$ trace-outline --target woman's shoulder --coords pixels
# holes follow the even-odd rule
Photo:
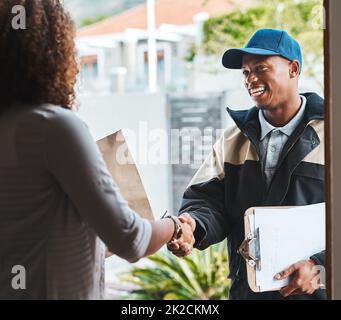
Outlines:
[[[33,114],[41,117],[52,122],[54,121],[67,120],[71,120],[76,121],[81,120],[76,116],[76,112],[68,108],[67,108],[60,106],[48,104],[45,104],[34,107],[33,107],[28,111]]]
[[[47,104],[37,106],[21,107],[18,111],[17,117],[18,115],[19,124],[18,128],[22,128],[30,129],[29,131],[33,131],[41,134],[47,137],[59,136],[63,136],[65,137],[76,134],[84,134],[88,129],[87,125],[79,117],[76,112],[70,109],[55,105]]]
[[[28,118],[32,120],[36,120],[37,124],[41,122],[43,126],[51,129],[65,128],[70,127],[77,127],[81,126],[82,127],[86,126],[84,122],[79,117],[76,112],[68,108],[55,105],[45,104],[34,107],[28,109]]]

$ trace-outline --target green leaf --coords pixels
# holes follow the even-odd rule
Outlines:
[[[156,254],[148,258],[152,265],[151,267],[134,267],[127,273],[121,273],[121,281],[133,284],[139,288],[130,291],[128,298],[135,299],[164,299],[181,300],[212,299],[226,299],[229,287],[229,283],[226,278],[228,270],[227,264],[226,241],[203,251],[194,250],[190,256],[180,259],[167,252]]]

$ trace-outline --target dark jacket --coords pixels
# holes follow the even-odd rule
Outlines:
[[[244,238],[244,225],[243,216],[247,208],[255,206],[285,206],[306,205],[324,202],[324,118],[323,114],[324,102],[322,98],[314,93],[304,93],[307,100],[304,118],[294,131],[283,148],[273,179],[268,189],[261,168],[259,148],[260,126],[258,118],[258,109],[254,107],[248,110],[240,111],[227,110],[236,124],[233,128],[226,130],[224,134],[216,143],[211,154],[195,175],[184,194],[180,213],[188,212],[197,221],[197,227],[195,231],[195,247],[202,250],[227,238],[228,242],[229,266],[230,273],[229,277],[232,281],[229,299],[285,299],[278,291],[259,293],[253,293],[247,284],[246,263],[237,251]],[[318,290],[312,295],[293,296],[288,299],[326,299],[325,290]],[[324,265],[324,252],[315,254],[312,258],[318,265]]]

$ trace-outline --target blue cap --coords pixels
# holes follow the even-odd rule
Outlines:
[[[230,69],[241,69],[242,65],[242,58],[245,53],[257,55],[275,55],[283,57],[290,61],[296,60],[299,61],[300,69],[300,74],[302,69],[302,56],[299,43],[290,36],[286,31],[271,29],[260,29],[255,32],[244,48],[236,49],[230,49],[225,52],[222,59],[223,66]]]

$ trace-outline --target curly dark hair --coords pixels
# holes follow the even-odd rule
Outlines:
[[[47,103],[70,108],[74,107],[75,94],[74,90],[78,69],[74,39],[75,31],[74,24],[59,0],[0,0],[0,108],[19,102],[27,104],[40,104]],[[17,15],[12,13],[12,8],[18,5],[24,6],[26,13],[26,29],[17,29],[12,26],[13,18]]]

